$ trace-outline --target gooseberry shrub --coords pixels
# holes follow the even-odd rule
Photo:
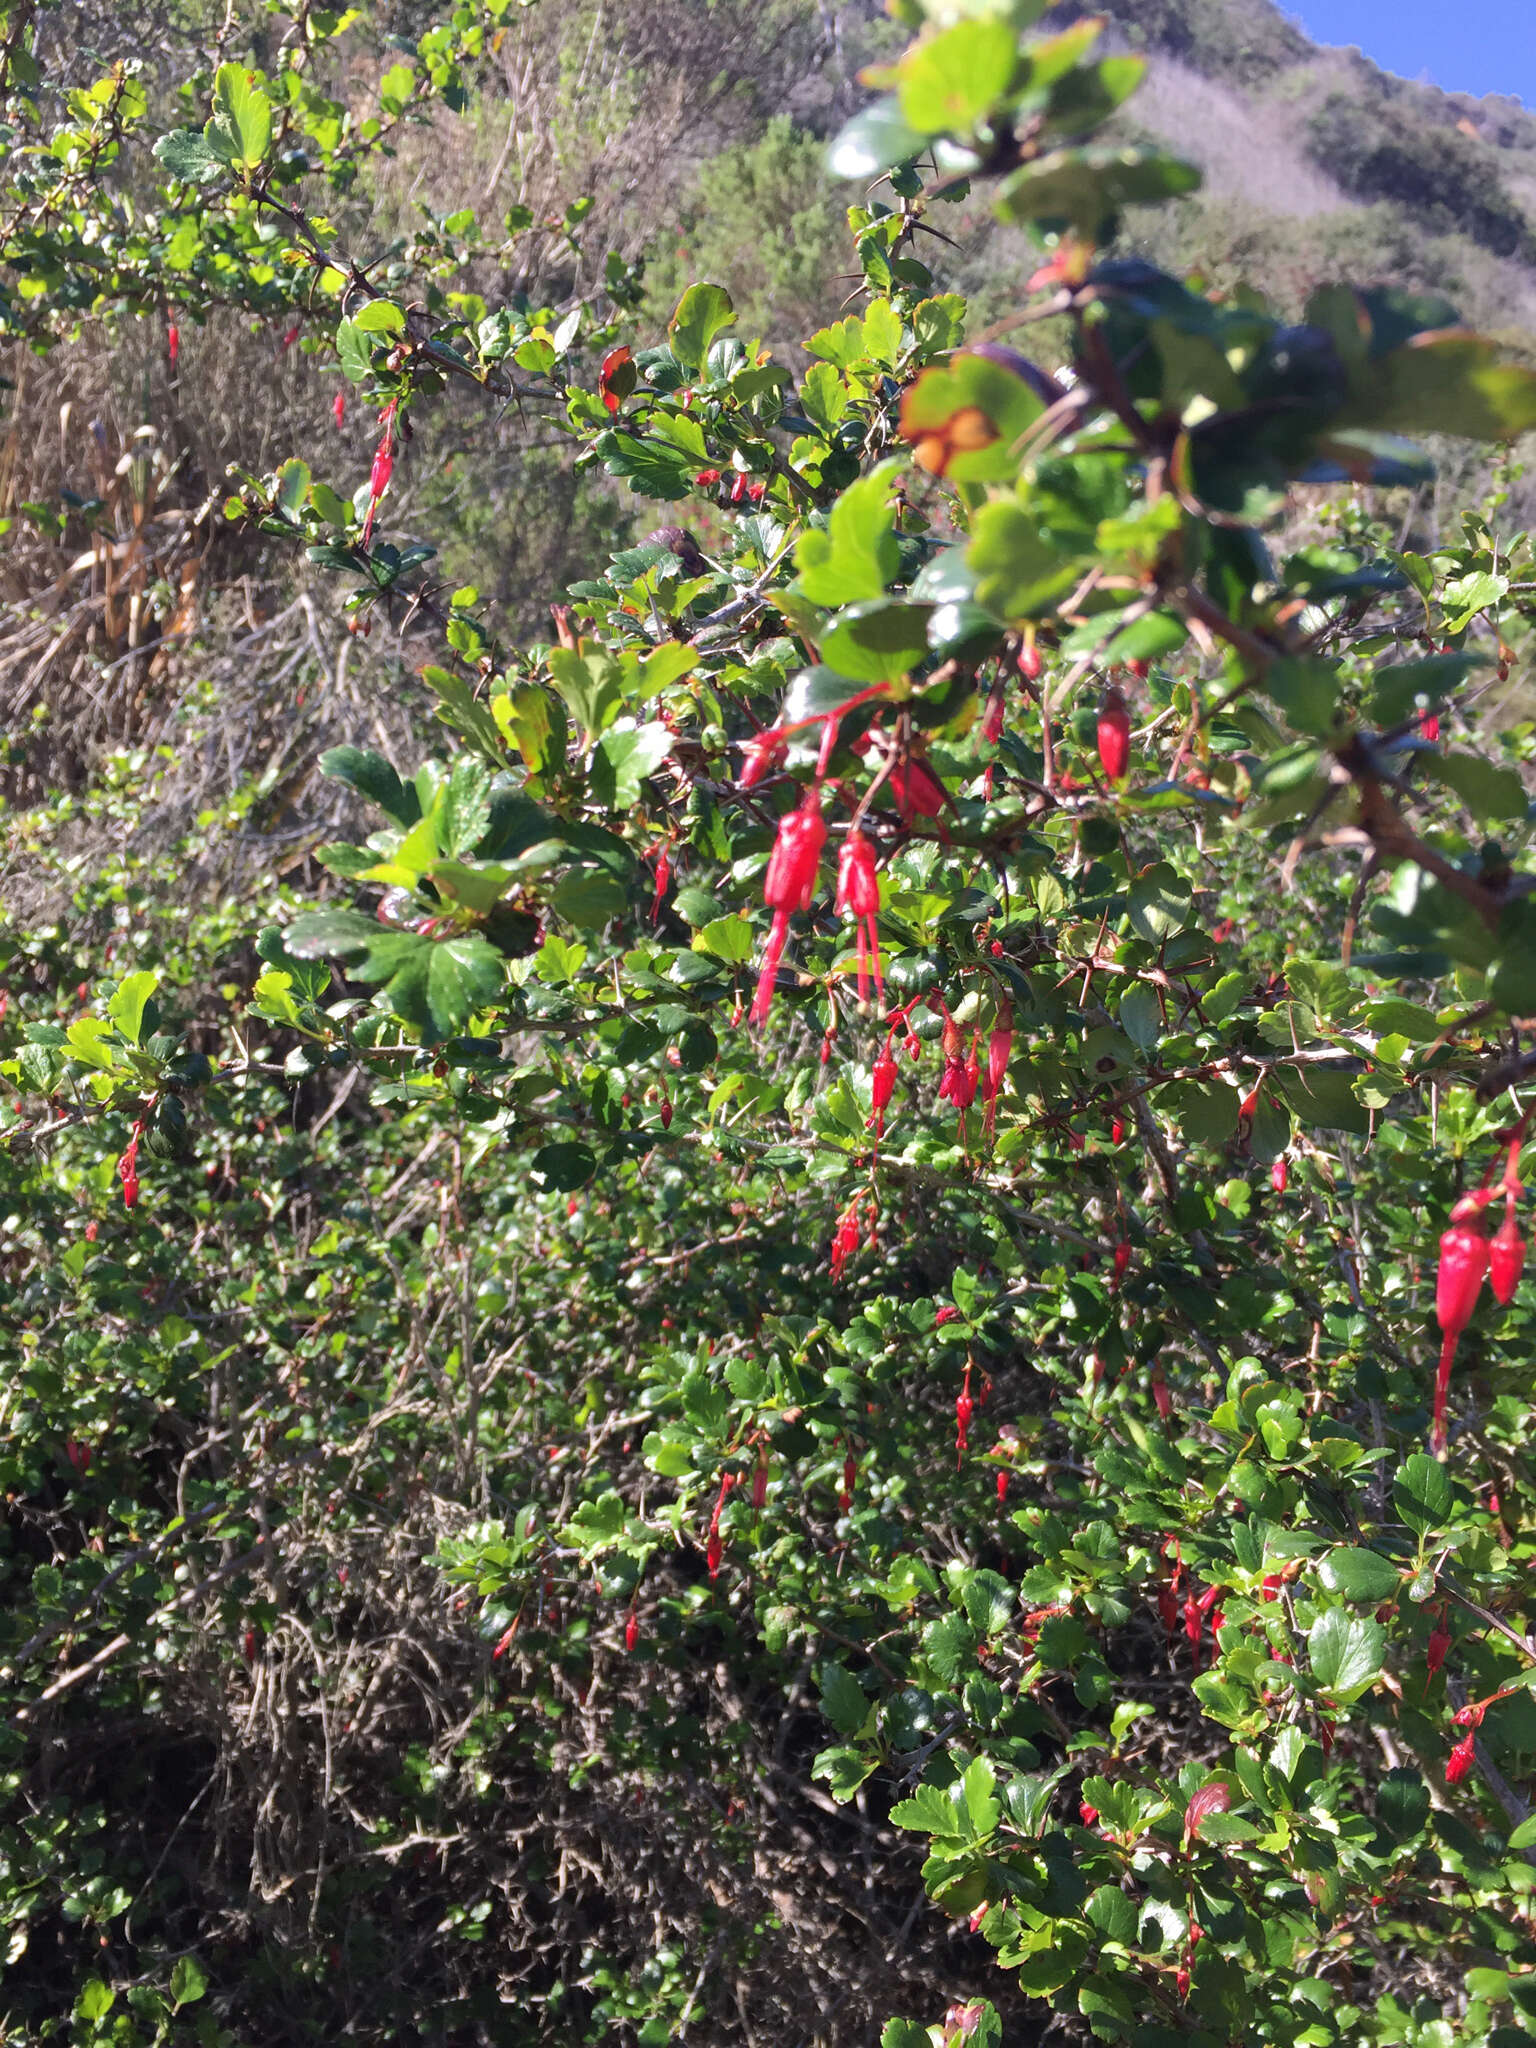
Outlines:
[[[452,239],[418,252],[430,288],[385,287],[309,204],[280,141],[311,105],[305,87],[230,65],[154,153],[231,293],[268,291],[272,232],[318,365],[379,421],[370,474],[323,481],[304,458],[234,482],[226,517],[305,551],[351,619],[432,639],[420,672],[441,736],[416,762],[345,745],[320,764],[358,797],[359,836],[317,850],[332,885],[263,933],[248,1014],[301,1076],[358,1068],[398,1128],[451,1134],[465,1202],[599,1287],[589,1376],[559,1483],[485,1484],[431,1563],[495,1664],[537,1628],[592,1687],[600,1653],[642,1676],[659,1628],[678,1669],[707,1650],[771,1691],[814,1685],[823,1732],[804,1765],[826,1799],[911,1847],[931,1911],[956,1929],[953,2003],[888,2023],[888,2048],[1002,2038],[999,2012],[1052,2011],[1067,2037],[1161,2043],[1513,2042],[1532,2022],[1531,1378],[1520,1177],[1536,999],[1528,725],[1491,729],[1479,685],[1525,658],[1529,546],[1471,507],[1454,536],[1413,526],[1425,435],[1511,444],[1536,423],[1536,383],[1435,299],[1339,283],[1289,321],[1252,291],[1220,300],[1126,252],[1123,214],[1192,189],[1192,167],[1111,127],[1142,72],[1091,20],[1041,31],[1038,5],[910,5],[912,40],[829,150],[829,173],[868,188],[849,213],[858,296],[791,364],[740,333],[724,289],[690,284],[661,337],[630,330],[619,298],[549,319],[454,298]],[[392,496],[416,419],[453,382],[492,405],[526,397],[636,504],[641,538],[553,600],[553,638],[516,646],[475,590],[437,582],[430,541],[395,530]],[[212,1062],[163,1031],[149,965],[69,1027],[34,1022],[6,1067],[23,1117],[73,1087],[139,1230],[184,1164],[147,1155],[156,1132],[233,1115],[250,1047]],[[931,229],[973,188],[1039,244],[1040,265],[993,333],[973,335]],[[189,348],[213,270],[154,271],[151,250],[117,311],[174,303],[169,349]],[[474,1420],[513,1461],[519,1414],[487,1386]],[[461,89],[424,59],[393,97]],[[467,58],[483,25],[466,6],[453,30]],[[1296,541],[1299,505],[1336,540]]]

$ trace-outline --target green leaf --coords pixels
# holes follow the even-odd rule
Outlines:
[[[913,45],[896,66],[895,78],[902,117],[923,136],[945,133],[966,137],[1006,94],[1019,66],[1019,43],[1011,18],[1001,14],[966,19]]]
[[[898,97],[891,95],[881,98],[849,120],[831,144],[828,154],[828,165],[834,177],[863,184],[881,175],[886,170],[919,154],[928,139],[905,119]]]
[[[798,588],[814,604],[831,607],[882,597],[900,567],[900,555],[889,505],[898,465],[888,461],[847,487],[833,508],[826,530],[812,528],[801,537],[797,548]]]
[[[595,1154],[585,1145],[574,1142],[562,1142],[544,1146],[534,1154],[531,1163],[531,1171],[541,1186],[556,1193],[570,1193],[587,1184],[596,1172],[597,1162]]]
[[[271,140],[271,107],[267,96],[238,63],[221,64],[215,76],[214,106],[237,144],[239,162],[248,169],[259,165],[265,156]]]
[[[654,772],[675,745],[674,735],[660,721],[632,730],[611,730],[601,739],[593,755],[591,767],[591,789],[597,801],[609,809],[628,810],[638,801],[643,780]]]
[[[350,745],[327,750],[320,758],[319,765],[322,773],[346,783],[379,807],[403,829],[414,825],[421,816],[419,799],[415,788],[403,784],[394,768],[377,753]]]
[[[1516,769],[1499,766],[1478,755],[1437,751],[1422,756],[1423,771],[1454,790],[1476,822],[1525,820],[1529,806],[1522,780]]]
[[[197,2002],[204,1996],[207,1988],[207,1977],[197,1959],[190,1955],[183,1955],[177,1959],[171,1973],[170,1988],[174,2009],[179,2010],[182,2006]]]
[[[1373,1604],[1384,1601],[1399,1591],[1403,1583],[1402,1569],[1391,1560],[1370,1549],[1353,1546],[1340,1546],[1329,1553],[1318,1566],[1318,1576],[1326,1587],[1350,1599]]]
[[[856,1679],[841,1664],[830,1660],[822,1666],[819,1680],[822,1708],[826,1717],[842,1735],[850,1737],[857,1735],[863,1727],[870,1711],[870,1701]]]
[[[622,882],[606,871],[584,870],[567,876],[551,894],[550,906],[559,916],[579,930],[598,931],[625,910],[628,902],[628,892]]]
[[[755,938],[752,926],[746,917],[734,913],[711,921],[695,932],[692,939],[692,948],[733,964],[743,964],[751,959],[755,948]]]
[[[373,373],[372,345],[365,331],[352,319],[342,319],[337,326],[335,340],[340,367],[350,383],[360,385],[369,381]]]
[[[1001,1808],[995,1794],[996,1777],[992,1767],[985,1757],[976,1757],[967,1768],[961,1781],[972,1831],[979,1836],[990,1834],[997,1826]]]
[[[149,1030],[153,1031],[158,1021],[150,1001],[160,979],[158,971],[141,970],[125,976],[106,1004],[107,1014],[123,1038],[133,1045],[141,1045],[145,1034],[146,1009],[151,1011]]]
[[[1158,947],[1188,922],[1191,910],[1190,887],[1167,862],[1157,862],[1136,879],[1130,890],[1127,907],[1130,922],[1136,933],[1150,944]]]
[[[710,344],[718,334],[733,323],[735,317],[732,299],[722,287],[696,282],[686,290],[669,323],[668,338],[675,356],[686,369],[696,372],[703,371]]]
[[[403,309],[388,299],[369,300],[352,318],[352,325],[366,334],[386,336],[402,333],[407,322]]]
[[[114,2006],[116,1993],[104,1982],[96,1978],[88,1978],[83,1983],[77,1997],[74,2010],[76,2017],[84,2021],[93,2023],[104,2019]]]
[[[298,959],[326,956],[361,959],[353,971],[363,981],[383,982],[396,1014],[434,1043],[460,1032],[475,1008],[492,1000],[503,987],[505,964],[502,955],[478,936],[466,935],[435,939],[416,933],[389,930],[362,913],[339,910],[310,913],[296,920],[286,934],[287,945]]]
[[[963,1839],[967,1831],[967,1824],[961,1810],[947,1794],[936,1787],[924,1784],[918,1786],[911,1797],[892,1806],[889,1816],[891,1824],[902,1829],[936,1836]]]
[[[1421,1536],[1445,1526],[1452,1512],[1453,1498],[1451,1483],[1439,1461],[1423,1452],[1415,1452],[1408,1457],[1394,1481],[1393,1492],[1394,1504],[1401,1520]]]
[[[1340,684],[1338,664],[1321,657],[1276,659],[1265,673],[1263,687],[1294,730],[1325,738],[1332,730],[1336,719]]]
[[[1429,1795],[1420,1773],[1412,1768],[1398,1767],[1387,1772],[1378,1785],[1376,1795],[1376,1814],[1383,1826],[1400,1842],[1410,1841],[1422,1832],[1430,1810]]]
[[[1006,221],[1070,227],[1088,241],[1101,242],[1120,211],[1127,205],[1152,203],[1191,192],[1202,184],[1202,174],[1195,165],[1155,149],[1087,147],[1060,149],[1014,171],[1000,186],[994,210]]]
[[[1308,1631],[1309,1659],[1314,1680],[1337,1700],[1373,1684],[1381,1669],[1386,1633],[1376,1621],[1351,1616],[1344,1609],[1333,1609],[1321,1616]]]
[[[894,681],[906,675],[928,656],[927,630],[932,611],[926,606],[881,599],[843,608],[830,630],[821,636],[820,649],[825,662],[841,674],[859,682]]]
[[[976,600],[1004,620],[1036,619],[1050,612],[1056,600],[1065,596],[1080,577],[1085,557],[1074,548],[1058,547],[1042,533],[1039,517],[1015,499],[999,499],[985,505],[975,516],[968,559],[975,574]]]
[[[189,183],[206,183],[218,176],[223,167],[221,160],[201,131],[190,129],[177,129],[163,136],[154,144],[153,154],[162,164],[169,175]]]
[[[931,2048],[929,2030],[919,2022],[900,2018],[892,2018],[884,2024],[880,2038],[880,2048]]]
[[[1396,663],[1375,672],[1370,702],[1371,714],[1383,727],[1392,727],[1407,719],[1420,705],[1427,707],[1440,703],[1470,674],[1485,663],[1485,657],[1474,652],[1435,655],[1418,661]]]

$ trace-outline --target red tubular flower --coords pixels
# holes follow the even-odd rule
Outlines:
[[[1111,783],[1118,783],[1126,773],[1129,760],[1130,720],[1124,697],[1117,687],[1111,686],[1104,694],[1099,707],[1096,728],[1098,754],[1104,774]]]
[[[1123,1118],[1117,1116],[1112,1120],[1110,1137],[1112,1146],[1117,1146],[1122,1142],[1125,1132],[1125,1126]]]
[[[999,1469],[996,1476],[996,1490],[998,1502],[1002,1504],[1006,1502],[1009,1483],[1009,1473],[1004,1469]]]
[[[918,817],[936,818],[942,811],[946,801],[945,792],[926,765],[908,756],[893,769],[890,779],[892,795],[903,821],[909,825]]]
[[[840,1281],[847,1262],[859,1248],[861,1242],[860,1199],[857,1195],[839,1217],[832,1243],[830,1257],[830,1273],[834,1282]]]
[[[131,1210],[137,1203],[140,1187],[137,1171],[137,1160],[139,1145],[145,1128],[141,1119],[133,1125],[129,1143],[117,1165],[118,1174],[122,1184],[124,1207]]]
[[[808,791],[799,808],[781,819],[764,881],[764,901],[775,913],[751,1013],[752,1023],[765,1023],[772,1003],[776,973],[788,934],[792,912],[807,910],[815,890],[821,851],[826,839],[826,826],[821,814],[819,789]]]
[[[1511,1197],[1507,1202],[1505,1216],[1490,1242],[1488,1255],[1490,1284],[1495,1297],[1501,1305],[1509,1305],[1519,1286],[1526,1254],[1526,1244],[1517,1222],[1514,1201]]]
[[[1277,1194],[1285,1194],[1288,1184],[1288,1163],[1285,1155],[1281,1154],[1273,1163],[1271,1170],[1271,1186]]]
[[[867,1003],[872,974],[880,1007],[884,1009],[885,999],[878,938],[879,887],[874,845],[860,830],[851,831],[840,850],[835,907],[840,914],[852,915],[857,921],[858,990],[860,1003]]]
[[[335,394],[332,404],[332,410],[334,422],[339,431],[344,425],[346,409],[346,400],[344,391],[339,391]]]
[[[627,1617],[624,1640],[626,1652],[633,1654],[639,1639],[639,1629],[637,1615],[632,1607]]]
[[[745,789],[754,786],[782,761],[787,751],[787,740],[776,731],[765,731],[744,742],[742,767],[738,786]]]
[[[653,926],[658,922],[666,891],[671,875],[671,867],[667,843],[661,840],[653,850],[655,861],[655,890],[652,915]]]
[[[90,1445],[70,1437],[66,1441],[66,1455],[74,1470],[83,1477],[88,1471],[93,1459],[93,1451]]]
[[[982,736],[988,744],[996,746],[1002,737],[1005,717],[1005,700],[1000,687],[993,691],[989,697],[982,727]]]
[[[1028,681],[1037,680],[1042,671],[1043,663],[1040,652],[1033,638],[1031,630],[1027,632],[1017,658],[1017,666],[1020,674]]]
[[[395,405],[393,401],[385,407],[381,416],[383,432],[374,456],[370,474],[370,501],[361,536],[361,544],[365,547],[369,544],[379,503],[392,477]]]
[[[1453,1785],[1463,1781],[1472,1771],[1475,1765],[1475,1730],[1469,1730],[1462,1740],[1454,1746],[1447,1760],[1444,1775],[1446,1783]]]
[[[1112,1257],[1112,1270],[1111,1287],[1112,1291],[1118,1290],[1123,1281],[1129,1265],[1132,1254],[1132,1247],[1128,1240],[1120,1239],[1114,1246]]]
[[[971,1366],[967,1362],[961,1393],[956,1397],[955,1408],[957,1431],[957,1470],[959,1470],[967,1447],[969,1426],[974,1413],[974,1404],[970,1390]]]
[[[1442,1615],[1437,1621],[1428,1642],[1426,1657],[1426,1678],[1431,1678],[1438,1672],[1444,1663],[1452,1638]]]
[[[996,1022],[989,1037],[987,1071],[983,1092],[985,1107],[985,1135],[990,1142],[995,1122],[996,1104],[1010,1062],[1014,1036],[1011,1006],[1005,1002],[1000,1006]]]
[[[1177,1631],[1179,1616],[1179,1605],[1175,1586],[1171,1583],[1159,1585],[1156,1596],[1159,1613],[1170,1641]]]
[[[1436,1318],[1444,1335],[1435,1389],[1430,1447],[1438,1455],[1444,1451],[1447,1436],[1446,1415],[1450,1374],[1458,1339],[1474,1312],[1489,1263],[1489,1242],[1482,1229],[1469,1220],[1454,1221],[1441,1237],[1436,1294]]]
[[[1172,1415],[1172,1404],[1171,1393],[1167,1385],[1163,1368],[1160,1359],[1154,1363],[1151,1379],[1154,1401],[1161,1419],[1166,1424]]]
[[[1437,743],[1440,736],[1440,722],[1437,714],[1426,713],[1421,716],[1420,725],[1421,733],[1424,739],[1431,744]]]
[[[706,1563],[711,1581],[715,1580],[723,1560],[723,1540],[716,1531],[709,1536],[706,1547]]]
[[[751,1493],[751,1504],[754,1510],[760,1511],[765,1506],[769,1476],[769,1468],[766,1456],[760,1453],[758,1462],[754,1470]]]
[[[179,354],[179,327],[173,322],[168,325],[166,335],[168,360],[173,371],[177,366]]]

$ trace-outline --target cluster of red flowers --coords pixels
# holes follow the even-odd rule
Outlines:
[[[1451,1369],[1459,1338],[1472,1318],[1486,1277],[1500,1305],[1509,1305],[1519,1285],[1527,1249],[1515,1212],[1522,1189],[1518,1171],[1524,1124],[1509,1143],[1502,1177],[1497,1184],[1489,1183],[1455,1203],[1449,1226],[1440,1238],[1436,1293],[1436,1316],[1443,1338],[1435,1389],[1430,1445],[1437,1455],[1443,1452],[1447,1441],[1446,1413]],[[1503,1192],[1506,1214],[1491,1239],[1482,1228],[1482,1213]]]

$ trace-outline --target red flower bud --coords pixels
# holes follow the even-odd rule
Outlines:
[[[1288,1163],[1285,1155],[1281,1154],[1273,1163],[1271,1170],[1271,1186],[1277,1194],[1284,1194],[1288,1185]]]
[[[1501,1305],[1509,1305],[1520,1283],[1526,1252],[1526,1244],[1517,1222],[1512,1198],[1507,1205],[1505,1216],[1490,1242],[1488,1258],[1490,1283],[1495,1297]]]
[[[632,1654],[636,1648],[639,1638],[638,1618],[632,1607],[626,1619],[625,1635],[624,1639],[626,1652]]]
[[[974,1404],[970,1390],[971,1365],[967,1362],[961,1393],[956,1397],[955,1408],[957,1431],[957,1471],[960,1467],[967,1447],[968,1431],[974,1412]]]
[[[706,1563],[711,1581],[715,1580],[723,1560],[723,1541],[717,1530],[708,1537],[706,1549]]]
[[[1111,783],[1118,783],[1126,773],[1129,760],[1130,720],[1124,698],[1119,689],[1111,685],[1101,700],[1097,719],[1096,734],[1099,757],[1104,774]]]
[[[1083,1824],[1090,1827],[1096,1823],[1099,1817],[1099,1810],[1083,1800],[1079,1807],[1080,1818]]]
[[[88,1472],[93,1459],[93,1451],[90,1445],[70,1437],[66,1442],[66,1455],[74,1470],[82,1476]]]
[[[1017,659],[1017,666],[1020,674],[1028,681],[1037,680],[1043,669],[1043,660],[1037,645],[1031,637],[1026,637],[1020,649]]]
[[[1437,743],[1440,736],[1440,722],[1437,714],[1427,712],[1422,715],[1420,722],[1421,733],[1424,739],[1431,744]]]
[[[333,419],[338,430],[342,428],[344,424],[346,409],[346,399],[344,391],[339,391],[335,394],[332,404]]]
[[[168,325],[166,334],[168,359],[173,371],[177,365],[179,354],[179,327],[173,322]]]
[[[1004,1469],[999,1469],[996,1476],[996,1488],[997,1498],[1000,1504],[1006,1501],[1009,1483],[1009,1473]]]
[[[941,1326],[958,1319],[962,1313],[958,1306],[951,1304],[945,1304],[940,1306],[936,1313],[936,1325]]]
[[[695,475],[693,480],[695,487],[702,490],[712,488],[718,485],[721,479],[721,472],[717,469],[705,469]]]

